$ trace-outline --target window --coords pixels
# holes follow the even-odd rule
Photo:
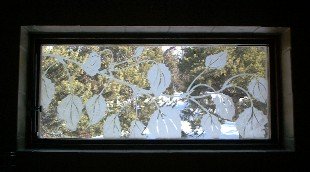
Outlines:
[[[73,144],[93,143],[97,145],[114,145],[132,143],[155,146],[180,144],[196,149],[195,145],[205,146],[216,145],[250,145],[271,145],[277,142],[279,138],[277,101],[276,103],[278,89],[274,86],[277,72],[274,62],[276,55],[275,37],[269,36],[222,36],[191,34],[168,35],[148,34],[111,34],[94,35],[82,34],[78,36],[70,34],[60,35],[37,35],[33,34],[32,41],[35,56],[32,61],[34,73],[32,88],[36,94],[30,99],[36,109],[32,119],[32,141],[41,145],[48,143],[61,143],[69,147]]]

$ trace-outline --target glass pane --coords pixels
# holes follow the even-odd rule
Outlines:
[[[268,72],[268,46],[247,45],[247,46],[229,44],[224,45],[96,45],[42,45],[40,99],[43,110],[39,117],[39,138],[46,138],[111,139],[269,139],[271,133],[270,128]]]

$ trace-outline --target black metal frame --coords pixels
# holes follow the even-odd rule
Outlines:
[[[104,34],[83,33],[30,33],[29,38],[30,47],[28,81],[28,108],[26,128],[26,148],[31,149],[74,150],[152,150],[165,150],[170,151],[187,150],[189,151],[206,150],[276,150],[283,149],[282,112],[281,112],[283,100],[281,96],[282,88],[280,61],[280,39],[278,35],[255,34],[213,34],[191,33],[184,33],[180,34],[174,33],[117,33]],[[270,74],[269,82],[270,91],[271,135],[271,139],[265,140],[105,140],[71,139],[43,139],[37,137],[38,127],[38,120],[39,112],[37,108],[39,105],[39,87],[40,65],[40,46],[43,44],[229,44],[268,45],[270,57],[269,60],[269,70]]]

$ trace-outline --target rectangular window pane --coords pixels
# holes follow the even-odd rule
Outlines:
[[[41,68],[40,103],[43,109],[39,117],[39,138],[46,138],[109,139],[244,139],[269,139],[271,134],[270,125],[268,54],[268,46],[260,45],[234,45],[230,44],[220,45],[213,44],[191,45],[153,45],[149,44],[139,45],[86,45],[78,44],[68,45],[62,44],[52,45],[41,45]]]

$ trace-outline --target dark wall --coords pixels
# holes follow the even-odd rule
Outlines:
[[[0,49],[0,70],[1,74],[0,87],[0,171],[18,169],[23,171],[32,169],[34,171],[51,171],[56,168],[63,170],[76,169],[93,169],[114,171],[113,169],[135,170],[175,168],[180,168],[184,170],[191,170],[200,169],[204,171],[211,170],[250,170],[260,171],[272,168],[299,169],[306,170],[307,168],[302,168],[300,161],[309,151],[309,121],[307,103],[307,89],[305,85],[309,79],[307,68],[308,66],[306,62],[309,57],[306,53],[309,44],[306,39],[308,36],[306,24],[309,20],[306,16],[307,10],[302,8],[307,6],[296,1],[282,2],[274,1],[270,2],[262,0],[255,1],[225,0],[153,0],[143,1],[133,0],[129,1],[103,0],[66,1],[62,0],[45,0],[40,2],[17,1],[7,1],[8,4],[1,3],[0,12],[1,16]],[[17,109],[18,66],[20,25],[207,25],[243,25],[266,26],[287,26],[292,28],[292,62],[295,121],[296,153],[227,153],[157,154],[133,154],[69,153],[16,153]]]

